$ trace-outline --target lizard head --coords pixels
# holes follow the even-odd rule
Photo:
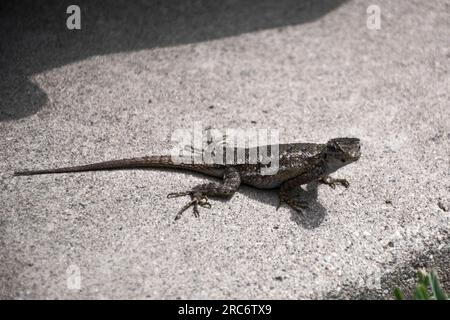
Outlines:
[[[360,148],[360,140],[356,138],[336,138],[330,140],[327,142],[324,155],[325,159],[331,168],[339,168],[353,162],[357,161],[360,157],[361,153]]]

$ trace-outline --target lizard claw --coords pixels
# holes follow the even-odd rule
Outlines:
[[[350,184],[349,183],[346,179],[339,179],[340,181],[339,183],[346,188],[348,188]]]
[[[336,185],[339,184],[347,188],[349,187],[349,182],[345,179],[337,179],[326,176],[328,177],[324,177],[319,180],[321,183],[329,185],[332,189],[335,189]]]
[[[278,204],[276,208],[276,210],[277,212],[283,203],[284,201],[285,203],[284,198],[283,200],[280,196]]]
[[[169,193],[167,196],[168,199],[172,198],[183,197],[181,196],[191,195],[191,192],[178,192],[176,193]]]
[[[174,219],[175,220],[176,220],[180,219],[184,211],[185,211],[190,207],[193,205],[194,205],[194,201],[192,201],[190,202],[183,207],[177,214]],[[195,212],[195,207],[194,209],[194,214]]]
[[[203,208],[211,209],[211,204],[208,202],[204,203],[199,203],[199,205]]]
[[[189,202],[184,206],[180,210],[175,217],[175,221],[176,220],[180,219],[182,215],[186,210],[192,206],[194,215],[198,219],[200,215],[198,206],[199,207],[211,209],[211,205],[208,200],[207,196],[202,194],[196,193],[192,191],[188,191],[186,192],[171,193],[166,197],[169,198],[174,198],[189,195],[191,196],[191,201]]]

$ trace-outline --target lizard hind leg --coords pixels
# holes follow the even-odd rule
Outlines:
[[[208,183],[195,186],[192,190],[183,192],[171,193],[166,197],[172,198],[190,195],[191,201],[186,204],[176,215],[175,220],[180,219],[184,211],[185,211],[192,206],[195,217],[199,218],[199,207],[207,208],[211,208],[211,204],[209,203],[208,196],[231,197],[239,187],[241,182],[241,178],[239,172],[234,168],[230,167],[225,170],[223,178],[223,183]]]

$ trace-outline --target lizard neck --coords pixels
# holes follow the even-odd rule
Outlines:
[[[325,169],[325,175],[328,175],[347,165],[352,163],[359,159],[359,155],[358,157],[352,157],[347,155],[343,155],[340,157],[336,157],[328,155],[325,152],[322,156],[323,165]]]
[[[322,159],[322,162],[324,170],[324,175],[328,175],[335,172],[336,171],[346,165],[346,163],[344,162],[338,161],[335,159],[326,158],[325,155]]]

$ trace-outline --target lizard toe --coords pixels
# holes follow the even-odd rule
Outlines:
[[[175,220],[179,220],[184,212],[189,208],[192,206],[193,208],[193,213],[196,218],[200,217],[199,207],[206,208],[211,208],[211,204],[210,204],[208,199],[207,196],[197,192],[193,192],[189,191],[190,192],[183,192],[170,194],[169,193],[168,198],[180,197],[180,196],[189,195],[191,196],[191,201],[189,202],[184,206],[182,208],[177,214],[175,217]]]
[[[192,193],[191,191],[187,191],[183,192],[169,193],[167,196],[167,198],[175,198],[184,196],[189,195],[193,194]]]
[[[346,179],[341,179],[340,183],[342,183],[340,184],[346,188],[348,188],[350,184],[349,183]]]

